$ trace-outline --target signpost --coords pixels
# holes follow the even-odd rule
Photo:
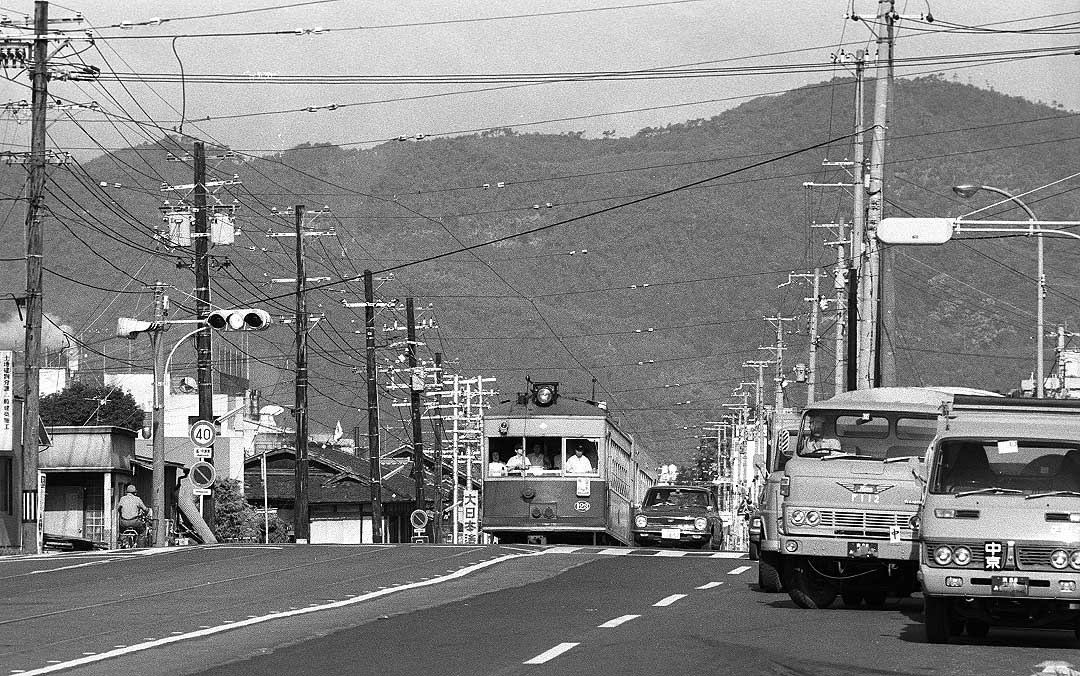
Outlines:
[[[428,539],[424,531],[428,523],[429,517],[427,512],[420,509],[415,509],[410,515],[410,522],[414,530],[414,535],[412,539],[412,543],[417,544],[424,544],[428,543]]]
[[[203,461],[198,461],[192,465],[189,475],[190,480],[196,489],[209,489],[212,487],[216,477],[214,466],[207,462]]]
[[[213,446],[217,433],[214,423],[208,420],[197,420],[192,423],[189,428],[189,438],[197,448],[209,448]]]

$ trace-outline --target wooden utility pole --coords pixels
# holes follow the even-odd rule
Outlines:
[[[807,405],[812,404],[815,400],[817,361],[817,349],[819,342],[818,330],[820,309],[820,284],[821,268],[815,268],[813,272],[810,322],[809,327],[809,335],[810,341],[807,374]],[[777,411],[777,415],[781,415],[782,411]]]
[[[364,304],[365,314],[367,394],[369,462],[372,510],[372,531],[374,543],[382,542],[381,469],[377,380],[374,289],[371,269],[363,272],[365,300]]]
[[[847,306],[847,331],[846,390],[862,389],[869,386],[872,356],[870,349],[872,337],[872,325],[864,313],[871,313],[873,280],[867,255],[866,232],[864,122],[864,98],[865,54],[860,49],[855,56],[856,75],[855,86],[854,190],[853,222],[848,273]]]
[[[193,162],[194,166],[193,195],[194,224],[193,233],[196,315],[198,319],[205,321],[211,311],[211,301],[209,263],[210,259],[208,254],[210,242],[207,208],[205,149],[202,141],[195,141],[193,147]],[[211,331],[201,331],[195,335],[197,367],[196,375],[198,402],[198,419],[213,422],[212,338]],[[214,496],[212,492],[203,501],[204,519],[212,529],[214,520]],[[213,464],[213,447],[211,447],[211,456],[203,459]]]
[[[294,476],[294,530],[296,543],[309,543],[310,531],[310,522],[308,506],[308,436],[307,391],[308,386],[307,355],[306,276],[303,237],[304,205],[296,205],[294,209],[296,266],[295,295],[295,340],[296,354],[295,377],[295,401],[294,414],[296,425],[296,458]]]
[[[26,553],[41,552],[43,533],[43,496],[39,494],[39,417],[41,338],[43,307],[42,295],[43,287],[42,277],[44,249],[43,219],[47,160],[45,148],[46,126],[48,42],[48,3],[38,0],[35,5],[32,81],[32,119],[28,205],[26,219],[26,276],[23,409],[21,432],[21,474],[23,490],[20,511],[22,524],[21,533],[21,549]]]
[[[424,509],[424,487],[423,452],[420,401],[420,395],[424,388],[424,382],[423,369],[417,366],[416,348],[417,344],[413,298],[409,297],[406,301],[407,327],[407,345],[408,363],[410,370],[410,404],[413,439],[413,466],[416,500],[416,509]]]
[[[434,502],[433,509],[435,513],[433,531],[434,543],[442,543],[442,532],[444,501],[443,480],[443,462],[442,443],[443,431],[442,408],[440,404],[435,407],[435,428],[433,436],[433,451],[435,466],[435,475],[433,480],[434,488]],[[435,352],[435,369],[436,375],[435,380],[438,384],[441,398],[442,382],[442,352]]]
[[[164,436],[164,401],[165,389],[164,350],[163,331],[169,327],[165,322],[167,318],[166,299],[164,295],[164,285],[159,281],[154,284],[154,327],[148,332],[153,356],[154,381],[152,421],[151,425],[152,443],[152,507],[154,519],[153,540],[156,546],[166,546],[167,536]]]

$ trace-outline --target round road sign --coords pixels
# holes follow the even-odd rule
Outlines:
[[[204,461],[200,461],[193,464],[189,472],[189,477],[194,487],[203,489],[212,487],[216,477],[214,466]]]
[[[428,514],[424,510],[416,509],[410,515],[410,523],[412,524],[413,528],[418,530],[425,528],[428,522]]]
[[[189,428],[189,438],[196,447],[209,447],[214,443],[217,432],[215,425],[211,421],[205,420],[198,420],[191,424]]]

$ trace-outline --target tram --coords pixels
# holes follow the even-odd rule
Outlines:
[[[483,425],[484,470],[482,529],[502,543],[599,545],[628,545],[631,541],[633,506],[640,503],[647,488],[657,482],[657,469],[652,458],[634,444],[633,438],[613,422],[603,404],[559,395],[557,382],[530,383],[530,391],[492,407],[485,415]]]

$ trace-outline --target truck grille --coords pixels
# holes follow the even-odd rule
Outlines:
[[[889,538],[891,527],[898,527],[910,537],[910,527],[909,520],[911,515],[907,513],[862,511],[858,510],[820,510],[821,518],[818,528],[832,528],[836,536],[852,537],[881,538],[885,539]]]

